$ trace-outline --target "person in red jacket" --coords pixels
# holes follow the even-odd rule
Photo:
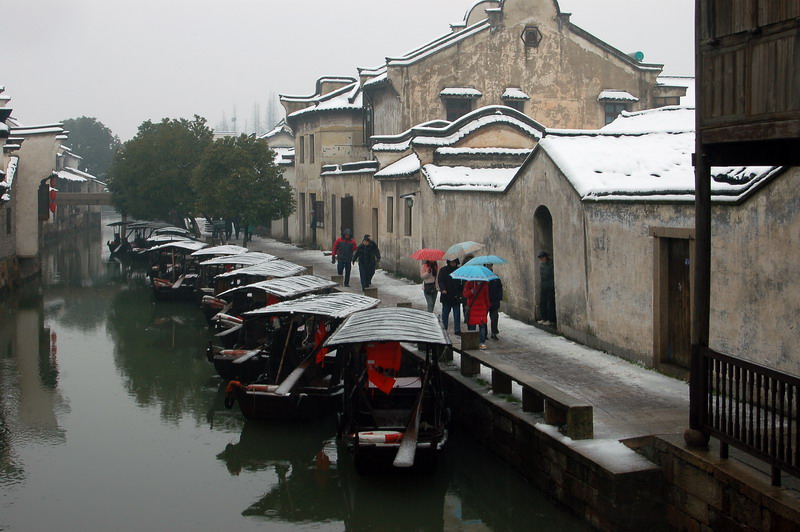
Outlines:
[[[344,286],[349,287],[350,278],[352,266],[352,260],[357,247],[356,241],[352,238],[350,229],[344,229],[340,238],[337,238],[333,245],[331,257],[333,263],[337,263],[337,271],[340,276],[344,271]]]
[[[487,315],[490,307],[489,290],[488,283],[484,281],[469,281],[464,284],[463,294],[465,301],[464,306],[468,309],[467,318],[468,330],[475,330],[475,326],[478,326],[480,341],[480,349],[486,349],[487,327]]]

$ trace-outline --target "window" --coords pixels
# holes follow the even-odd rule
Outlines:
[[[305,136],[299,136],[298,139],[297,155],[299,163],[301,164],[305,163]]]
[[[472,111],[472,99],[460,98],[445,98],[446,120],[450,121],[454,121]]]
[[[521,112],[524,112],[524,100],[506,99],[504,102],[505,105],[514,109]]]
[[[412,236],[412,224],[413,196],[405,197],[404,204],[404,232],[405,236]]]
[[[387,221],[387,233],[393,233],[394,209],[394,198],[390,196],[387,199],[386,211]]]
[[[622,111],[628,111],[628,104],[624,103],[616,102],[608,102],[604,104],[605,119],[604,123],[608,124],[615,120]]]
[[[542,38],[542,34],[537,26],[527,26],[523,31],[521,37],[523,41],[526,48],[537,48],[541,42]]]
[[[309,134],[309,160],[310,164],[315,162],[315,137],[312,133],[310,136]]]
[[[320,201],[314,201],[313,204],[314,212],[316,216],[316,227],[320,228],[324,227],[324,202]]]

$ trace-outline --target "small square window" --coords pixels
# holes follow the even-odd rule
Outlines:
[[[624,103],[616,102],[609,102],[604,104],[605,119],[604,123],[607,125],[616,119],[622,111],[628,111],[628,104]]]
[[[471,112],[473,104],[472,99],[460,98],[445,98],[446,115],[446,119],[451,122]]]
[[[543,36],[537,26],[527,26],[523,31],[521,37],[526,47],[531,48],[537,48],[541,42]]]
[[[524,100],[511,99],[507,99],[503,101],[505,105],[514,109],[521,112],[524,112]]]

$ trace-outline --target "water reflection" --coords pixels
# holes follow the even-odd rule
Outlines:
[[[224,386],[203,353],[210,334],[198,306],[190,303],[154,302],[141,270],[135,265],[108,261],[103,235],[90,235],[52,242],[43,259],[46,267],[41,284],[32,284],[15,298],[4,301],[0,313],[0,530],[93,529],[108,521],[118,530],[319,529],[371,531],[510,530],[587,530],[581,523],[553,506],[506,466],[454,433],[436,471],[429,475],[409,474],[369,477],[357,476],[350,454],[337,444],[335,419],[296,424],[262,424],[244,421],[239,411],[224,408]]]

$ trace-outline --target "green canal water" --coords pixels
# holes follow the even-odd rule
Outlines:
[[[142,273],[109,259],[104,232],[59,239],[43,253],[43,278],[3,301],[0,313],[0,531],[84,530],[147,531],[295,530],[432,531],[589,530],[582,522],[555,506],[514,471],[457,432],[453,434],[435,473],[425,475],[358,477],[347,452],[338,447],[332,420],[300,424],[262,424],[246,422],[238,411],[224,408],[222,384],[203,354],[210,335],[197,305],[154,302]]]

